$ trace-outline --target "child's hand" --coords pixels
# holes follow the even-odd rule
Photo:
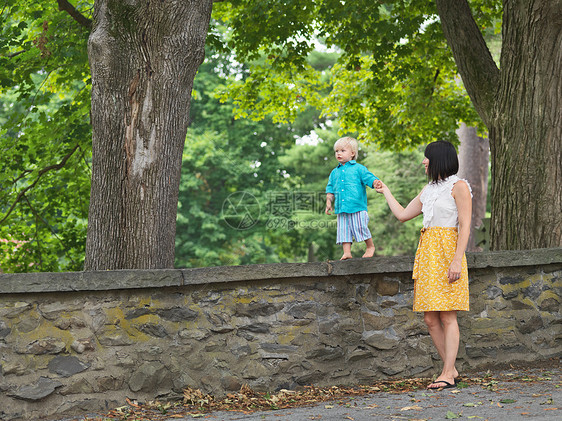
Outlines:
[[[335,198],[334,194],[330,193],[328,193],[326,199],[326,206],[325,213],[330,216],[330,212],[333,211],[332,204]]]

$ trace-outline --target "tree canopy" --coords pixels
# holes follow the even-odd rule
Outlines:
[[[0,9],[1,28],[0,43],[0,149],[2,153],[0,164],[0,239],[3,239],[4,265],[22,271],[31,270],[50,271],[77,270],[82,267],[89,194],[91,151],[89,112],[90,108],[90,81],[86,45],[89,29],[78,24],[69,14],[59,11],[55,2],[14,1],[8,0]]]
[[[559,172],[560,116],[550,115],[560,97],[559,52],[551,47],[560,34],[561,4],[553,0],[535,3],[533,8],[522,10],[512,3],[493,0],[448,1],[388,0],[383,2],[328,0],[235,0],[228,2],[215,2],[206,44],[208,57],[224,57],[223,62],[213,62],[222,80],[205,85],[202,73],[210,75],[212,59],[201,70],[201,95],[207,96],[207,110],[195,110],[188,142],[197,145],[224,145],[222,158],[237,159],[245,155],[262,164],[261,170],[240,163],[231,175],[262,173],[251,184],[253,189],[286,188],[296,181],[278,177],[270,170],[288,168],[299,160],[284,161],[283,155],[300,154],[290,146],[292,136],[320,129],[324,121],[335,121],[341,133],[349,133],[384,150],[405,151],[439,138],[457,142],[455,131],[460,121],[490,132],[492,155],[493,228],[497,248],[559,246],[562,222],[552,209],[560,209],[562,194],[546,187],[558,184]],[[87,48],[94,12],[92,0],[37,2],[30,0],[6,0],[0,10],[0,149],[3,157],[0,174],[0,260],[13,271],[82,269],[92,166],[90,108],[91,80]],[[291,250],[290,244],[311,245],[317,233],[296,232],[269,237],[269,255]],[[198,158],[186,149],[183,170],[192,174],[183,187],[203,184],[197,166],[217,166],[221,160],[209,152]],[[502,67],[493,62],[482,34],[497,34],[503,24]],[[180,200],[179,226],[197,213],[197,202]],[[251,143],[251,130],[272,138],[265,148]],[[215,188],[237,189],[243,180],[233,178],[232,184],[216,182]],[[238,121],[217,118],[220,113],[232,113]],[[275,160],[263,160],[266,152],[278,153]],[[178,235],[177,247],[192,247]],[[211,131],[198,126],[198,121],[209,121]],[[222,107],[212,99],[216,96],[223,101]],[[220,235],[208,244],[220,244]],[[537,58],[534,72],[531,57]],[[258,125],[247,120],[265,121]],[[335,136],[331,129],[324,136]]]
[[[250,64],[244,78],[235,78],[223,95],[234,98],[238,116],[257,118],[273,112],[280,121],[291,121],[307,105],[314,105],[326,116],[339,118],[342,131],[356,132],[362,140],[380,145],[383,149],[400,150],[439,139],[446,139],[458,144],[455,131],[460,121],[484,128],[460,82],[455,63],[442,31],[434,2],[410,0],[397,0],[384,2],[327,0],[289,1],[268,0],[258,2],[250,0],[215,5],[215,25],[229,27],[229,38],[210,37],[210,42],[217,50],[234,50],[236,60]],[[485,32],[498,32],[501,13],[501,2],[493,0],[470,2],[479,26]],[[339,53],[337,63],[327,72],[317,72],[306,59],[319,44]],[[318,95],[319,88],[330,93],[325,96]],[[252,25],[253,20],[258,19],[261,25]]]

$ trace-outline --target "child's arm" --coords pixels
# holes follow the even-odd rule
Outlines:
[[[331,193],[328,193],[326,197],[326,206],[325,213],[329,215],[330,215],[330,212],[334,210],[333,209],[332,204],[335,196]]]
[[[388,187],[380,180],[375,180],[374,184],[373,184],[376,191],[383,194],[388,204],[390,209],[394,215],[399,221],[404,222],[414,218],[422,213],[422,204],[420,198],[421,192],[404,208],[394,197]]]
[[[375,182],[380,179],[377,177],[370,171],[367,168],[363,166],[362,169],[361,179],[363,184],[369,187],[374,189],[375,187]]]

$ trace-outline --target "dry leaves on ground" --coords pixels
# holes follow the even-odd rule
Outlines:
[[[248,385],[243,385],[239,392],[227,394],[224,398],[216,398],[197,389],[188,388],[183,391],[183,400],[179,402],[160,402],[156,401],[143,403],[127,399],[127,405],[115,409],[99,418],[86,418],[85,421],[115,420],[156,421],[190,416],[194,418],[202,418],[212,412],[221,411],[236,411],[244,413],[267,410],[274,410],[312,405],[323,402],[344,400],[359,396],[383,392],[399,393],[425,389],[430,380],[426,378],[414,378],[414,379],[382,381],[368,386],[345,387],[335,386],[324,388],[305,386],[296,390],[281,390],[275,394],[254,392]],[[492,391],[496,391],[500,383],[499,379],[494,378],[488,373],[482,377],[466,378],[459,381],[459,389],[471,385],[479,385]],[[539,381],[547,379],[535,376],[509,377],[501,378],[501,382],[518,381]],[[414,405],[403,409],[403,411],[419,409]]]

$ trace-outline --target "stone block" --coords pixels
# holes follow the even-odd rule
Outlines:
[[[541,317],[537,315],[534,315],[528,318],[521,318],[517,324],[519,331],[523,334],[529,334],[535,332],[545,326]]]
[[[105,392],[110,391],[121,390],[124,384],[124,380],[122,376],[109,375],[105,376],[102,376],[96,379],[95,392]]]
[[[559,299],[552,297],[544,299],[540,304],[538,308],[542,311],[552,313],[560,312],[560,303]],[[0,335],[1,337],[1,332]]]
[[[472,321],[470,325],[470,329],[472,334],[479,334],[481,335],[490,333],[494,333],[498,334],[507,331],[512,330],[516,325],[515,321],[509,318],[503,318],[498,314],[490,314],[490,317],[482,318],[476,318]]]
[[[144,362],[133,374],[128,381],[128,385],[131,391],[136,392],[142,391],[147,392],[151,392],[153,393],[160,390],[170,389],[172,384],[171,379],[171,374],[163,364],[157,361]]]
[[[377,349],[382,350],[387,350],[396,348],[398,346],[400,339],[395,333],[388,329],[384,329],[386,330],[380,331],[364,332],[363,337],[363,341],[370,346]]]
[[[164,338],[168,336],[168,333],[165,327],[160,324],[151,323],[147,323],[138,327],[138,330],[150,336],[152,336],[158,338]]]
[[[234,314],[238,316],[252,317],[263,316],[270,316],[279,312],[284,308],[284,305],[279,303],[278,304],[272,303],[262,300],[263,301],[247,303],[249,304],[236,303],[233,310]]]
[[[524,300],[515,299],[511,300],[511,305],[513,310],[530,310],[534,309],[534,303],[530,300],[528,299]]]
[[[294,380],[296,384],[303,386],[306,385],[318,384],[322,382],[322,381],[326,381],[326,376],[324,371],[318,370],[313,370],[315,371],[310,371],[303,374],[299,376],[296,376]]]
[[[226,376],[222,378],[221,379],[221,384],[222,388],[226,391],[238,391],[242,388],[242,384],[239,380],[239,379],[233,376]]]
[[[340,347],[331,347],[319,347],[312,350],[305,354],[305,358],[309,360],[319,362],[323,362],[330,361],[342,358],[344,355],[344,350]]]
[[[37,355],[48,354],[58,354],[66,350],[66,344],[62,340],[55,338],[44,338],[46,339],[37,340],[32,342],[27,346],[26,353]]]
[[[173,322],[183,322],[196,320],[198,316],[197,312],[191,309],[183,307],[175,307],[173,308],[156,310],[155,313],[163,319]]]
[[[73,356],[56,356],[49,362],[48,366],[49,372],[57,374],[63,377],[69,377],[86,370],[90,367],[90,365],[81,361],[77,358]]]
[[[400,289],[400,283],[398,280],[385,277],[382,279],[378,279],[376,283],[376,290],[379,295],[384,296],[393,296],[398,294]]]
[[[348,355],[347,360],[348,362],[365,361],[365,360],[370,361],[376,355],[376,351],[373,350],[369,348],[369,349],[360,346],[355,349]]]
[[[486,290],[488,298],[489,299],[493,300],[502,295],[503,292],[502,289],[494,285],[490,285]]]
[[[257,379],[269,376],[270,372],[268,368],[261,363],[256,361],[251,361],[245,365],[241,372],[242,378],[247,379]]]
[[[113,325],[105,325],[100,331],[96,332],[97,340],[101,345],[110,347],[115,346],[123,346],[130,345],[134,343],[134,339],[124,330],[121,327]]]
[[[284,309],[284,311],[288,314],[297,319],[310,318],[314,318],[318,307],[318,304],[314,302],[298,302],[287,305]]]
[[[383,316],[379,313],[365,311],[361,313],[363,321],[364,329],[368,331],[375,330],[382,330],[389,327],[394,325],[395,319],[393,318]]]
[[[30,401],[38,401],[45,398],[55,392],[55,388],[56,389],[62,386],[62,383],[56,380],[45,377],[40,377],[37,381],[32,384],[21,386],[14,391],[8,393],[8,396],[14,397],[18,399]]]
[[[0,361],[0,372],[3,376],[7,376],[12,375],[21,376],[28,373],[27,366],[23,362],[19,361]]]

